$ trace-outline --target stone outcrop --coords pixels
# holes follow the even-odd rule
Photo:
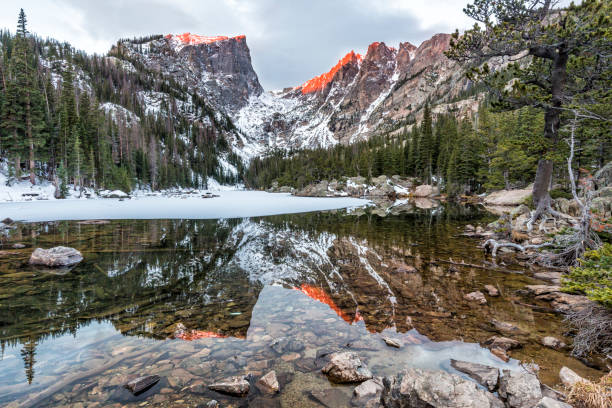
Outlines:
[[[49,267],[68,267],[77,264],[83,260],[81,253],[77,250],[73,248],[60,246],[47,249],[37,248],[32,254],[30,258],[29,263],[33,265],[41,265]]]
[[[321,371],[332,381],[338,383],[349,383],[362,382],[371,379],[373,376],[371,372],[367,367],[360,359],[358,355],[352,352],[338,352],[330,355],[330,361]]]

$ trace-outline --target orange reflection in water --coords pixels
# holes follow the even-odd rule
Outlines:
[[[298,290],[305,294],[311,298],[327,305],[339,316],[345,321],[351,324],[364,319],[362,317],[357,310],[355,314],[354,318],[347,314],[339,307],[335,303],[331,297],[321,288],[313,286],[307,284],[303,284],[300,288],[295,287],[292,289]]]

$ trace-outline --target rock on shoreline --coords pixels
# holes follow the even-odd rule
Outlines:
[[[48,249],[36,248],[30,258],[29,263],[33,265],[41,265],[49,267],[66,267],[74,265],[82,261],[83,257],[79,251],[73,248],[61,246]]]

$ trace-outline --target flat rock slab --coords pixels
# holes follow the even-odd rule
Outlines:
[[[141,393],[145,391],[150,388],[157,383],[161,378],[157,375],[151,375],[139,377],[126,383],[124,386],[126,388],[131,392],[136,395]]]
[[[490,391],[494,391],[497,387],[499,379],[499,369],[481,364],[462,361],[451,359],[451,366],[461,372],[466,374],[475,380],[481,385],[485,387]]]
[[[30,258],[29,263],[33,265],[43,265],[49,267],[65,267],[75,265],[83,260],[81,253],[77,250],[73,248],[60,246],[47,249],[37,248],[32,254]]]
[[[322,370],[323,373],[327,375],[330,380],[337,383],[351,383],[362,382],[371,379],[373,376],[371,372],[363,362],[362,362],[357,354],[352,352],[338,352],[330,355],[330,361]]]
[[[216,383],[209,385],[208,388],[215,391],[232,395],[241,396],[248,394],[250,389],[250,385],[246,378],[239,376],[228,378]]]

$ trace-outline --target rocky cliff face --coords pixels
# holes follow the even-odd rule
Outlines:
[[[461,100],[461,93],[469,88],[470,84],[463,76],[461,68],[446,58],[443,53],[449,46],[450,34],[438,34],[417,47],[405,41],[395,48],[380,42],[370,44],[365,55],[349,52],[330,71],[305,82],[301,85],[281,91],[264,92],[252,67],[250,53],[245,37],[205,37],[187,33],[155,38],[147,42],[120,41],[111,53],[143,65],[146,69],[172,76],[177,82],[202,98],[220,114],[230,118],[237,130],[232,141],[233,147],[240,155],[248,159],[262,154],[270,148],[303,148],[326,147],[339,143],[350,143],[368,138],[376,133],[402,130],[408,121],[419,118],[424,102],[429,99],[434,106],[434,114],[451,110],[464,114],[475,110],[479,102],[474,98]]]
[[[397,49],[380,42],[371,43],[364,57],[351,51],[328,72],[312,79],[299,86],[281,92],[269,93],[250,99],[249,104],[232,116],[238,127],[248,136],[274,147],[293,148],[327,147],[339,143],[349,143],[366,139],[376,133],[403,129],[403,125],[410,119],[419,119],[426,100],[430,100],[434,106],[434,114],[453,110],[462,115],[477,110],[478,102],[476,98],[456,101],[470,85],[459,66],[445,57],[444,52],[449,48],[450,34],[438,34],[417,47],[407,42],[399,44]]]
[[[244,107],[251,96],[258,96],[264,91],[252,66],[250,52],[244,35],[233,37],[218,36],[208,37],[187,33],[179,35],[170,35],[143,43],[135,43],[128,40],[119,42],[116,48],[121,48],[121,53],[140,62],[148,69],[172,76],[180,83],[207,100],[211,105],[230,112]],[[117,53],[116,49],[110,52]]]

